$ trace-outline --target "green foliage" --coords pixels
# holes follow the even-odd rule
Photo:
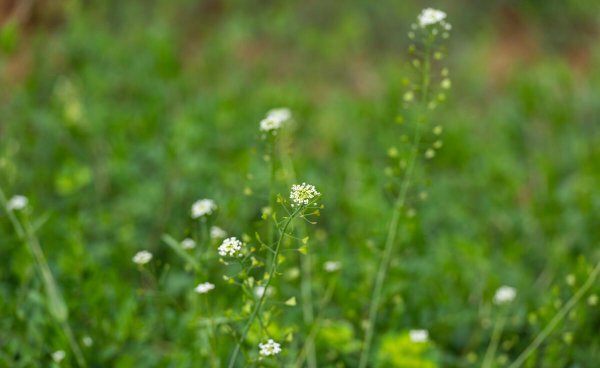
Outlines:
[[[253,287],[265,282],[265,265],[269,265],[269,221],[287,216],[281,204],[295,180],[314,183],[324,197],[315,226],[300,220],[292,224],[293,237],[286,238],[264,314],[268,333],[283,344],[282,361],[289,366],[352,367],[358,364],[373,284],[410,143],[407,139],[416,114],[402,108],[414,66],[406,34],[423,4],[415,1],[274,2],[206,1],[70,1],[53,6],[56,17],[36,7],[27,19],[4,21],[0,30],[0,184],[7,197],[20,193],[30,198],[26,216],[58,287],[53,288],[2,208],[0,212],[0,367],[48,367],[58,349],[67,353],[60,366],[78,366],[63,323],[66,319],[89,367],[158,367],[225,366],[255,302]],[[598,260],[600,209],[600,130],[597,123],[600,89],[597,3],[591,0],[572,0],[560,5],[543,0],[513,5],[501,0],[468,5],[438,1],[454,28],[443,62],[451,71],[452,94],[440,90],[447,84],[441,69],[435,76],[437,105],[423,134],[422,165],[400,221],[399,244],[392,255],[378,310],[370,364],[382,366],[480,367],[500,313],[491,302],[499,285],[511,285],[519,290],[503,329],[493,365],[504,366],[515,360],[580,288]],[[600,288],[595,283],[526,362],[527,367],[590,366],[600,360],[599,311]],[[269,153],[257,127],[267,110],[280,106],[290,107],[295,120],[281,136],[272,186]],[[252,270],[220,263],[217,251],[220,241],[209,237],[211,225],[245,241],[256,257],[245,260]],[[278,359],[255,360],[266,332],[255,322],[242,347],[250,362],[277,367]],[[198,198],[214,198],[219,210],[205,223],[189,218],[190,206]],[[430,341],[418,346],[404,333],[408,328],[429,329]],[[142,248],[153,252],[153,260],[140,269],[131,259]],[[209,294],[199,296],[193,289],[207,280],[216,286]],[[342,268],[332,273],[323,269],[326,261],[338,261]],[[196,249],[182,249],[181,239],[195,238]],[[429,148],[436,150],[431,160],[423,156]]]
[[[379,349],[377,353],[377,367],[391,367],[414,368],[434,368],[439,367],[436,349],[430,341],[420,342],[413,342],[410,337],[408,331],[401,334],[388,334],[382,337]]]

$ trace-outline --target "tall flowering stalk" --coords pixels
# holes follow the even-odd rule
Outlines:
[[[268,153],[267,157],[270,171],[269,180],[269,208],[263,212],[263,219],[267,221],[267,240],[264,244],[257,235],[257,239],[263,248],[268,249],[270,256],[264,265],[266,275],[259,286],[255,286],[254,279],[248,276],[249,272],[256,266],[262,264],[254,258],[252,249],[238,262],[242,270],[242,287],[254,287],[254,300],[249,316],[237,339],[236,344],[230,357],[228,367],[234,367],[247,336],[253,325],[258,321],[262,333],[268,337],[268,341],[260,344],[260,359],[279,354],[282,350],[281,345],[271,338],[261,315],[269,294],[269,288],[277,274],[280,261],[280,255],[285,239],[291,235],[290,227],[295,218],[303,218],[314,213],[307,210],[316,209],[317,205],[316,201],[320,198],[320,194],[313,185],[304,183],[293,185],[291,189],[288,201],[275,195],[277,144],[281,128],[292,117],[288,109],[276,109],[270,111],[260,123],[260,129],[267,144]],[[287,216],[278,221],[277,212],[275,208],[276,203],[281,203],[287,212]],[[252,264],[247,268],[244,263],[249,258]]]
[[[255,304],[231,356],[228,367],[233,368],[236,362],[242,345],[251,327],[260,314],[268,293],[267,291],[277,272],[278,266],[278,259],[281,249],[283,241],[286,238],[288,229],[293,220],[299,217],[303,217],[306,210],[316,205],[316,201],[320,198],[320,193],[316,191],[315,186],[304,183],[300,185],[294,185],[290,193],[290,198],[292,202],[292,208],[294,209],[284,221],[283,225],[279,229],[278,238],[272,251],[272,256],[266,268],[268,273],[262,292],[259,293],[259,299]]]
[[[432,63],[443,58],[443,49],[440,44],[440,40],[448,38],[451,27],[445,20],[446,14],[442,11],[431,9],[424,9],[416,21],[408,37],[415,40],[417,45],[411,45],[409,51],[414,57],[412,64],[420,73],[420,79],[403,95],[404,103],[409,107],[415,106],[417,110],[417,119],[414,123],[411,144],[402,178],[400,189],[394,203],[392,215],[387,234],[384,248],[373,283],[373,293],[369,303],[368,317],[359,364],[359,368],[363,368],[368,365],[374,330],[383,289],[391,257],[397,245],[397,239],[401,217],[406,203],[408,194],[413,184],[415,168],[419,157],[424,126],[430,111],[436,107],[437,103],[444,100],[445,96],[442,92],[432,98]],[[447,69],[443,68],[441,74],[439,86],[442,90],[450,88],[450,81],[447,76]],[[423,156],[427,159],[435,157],[435,150],[441,148],[441,141],[437,141],[431,147],[426,149]],[[434,134],[441,134],[441,128],[434,128]]]

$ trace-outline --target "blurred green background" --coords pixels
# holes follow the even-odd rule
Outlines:
[[[444,9],[453,28],[446,61],[454,86],[446,104],[434,114],[433,122],[444,127],[442,151],[425,165],[428,200],[415,206],[417,217],[405,219],[403,242],[392,262],[376,333],[374,366],[441,367],[477,367],[488,344],[496,312],[489,304],[496,288],[505,283],[519,289],[496,360],[499,367],[517,356],[581,284],[599,257],[600,223],[600,3],[594,0],[544,1],[235,1],[231,0],[61,1],[1,0],[0,9],[0,184],[5,193],[28,195],[35,219],[44,218],[38,236],[70,308],[70,322],[77,337],[92,336],[94,345],[83,349],[89,364],[95,367],[195,367],[191,352],[199,349],[185,304],[193,281],[176,255],[160,239],[164,232],[183,239],[193,226],[188,207],[198,198],[214,198],[220,206],[218,224],[232,234],[252,233],[265,201],[268,172],[257,124],[269,108],[288,106],[296,121],[291,153],[299,179],[315,184],[323,195],[324,210],[317,226],[311,229],[315,300],[320,298],[334,276],[337,281],[332,299],[322,311],[326,322],[316,342],[319,367],[356,366],[372,278],[390,216],[389,178],[385,174],[388,147],[401,145],[402,127],[395,124],[407,74],[407,32],[423,6]],[[65,337],[48,315],[32,261],[3,212],[0,218],[0,367],[49,366],[52,351],[68,348]],[[531,367],[596,367],[600,359],[600,312],[587,296],[527,363]],[[434,356],[397,362],[385,356],[402,353],[407,329],[428,328]],[[141,248],[155,253],[155,273],[164,276],[159,293],[140,293],[145,284],[130,257]],[[217,310],[235,307],[236,290],[220,281],[223,266],[215,263],[208,272],[217,282],[217,291],[208,300]],[[290,280],[278,290],[283,300],[298,293],[298,281]],[[322,271],[322,263],[329,260],[339,260],[343,267],[336,276]],[[302,312],[291,308],[281,318],[281,324],[293,325]],[[219,348],[224,356],[232,349],[226,338]],[[289,183],[279,180],[280,192],[286,194]],[[75,365],[69,353],[63,365]],[[564,281],[568,275],[575,275],[575,284]]]

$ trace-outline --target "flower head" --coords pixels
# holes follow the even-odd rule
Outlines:
[[[210,237],[213,239],[221,239],[226,237],[227,236],[227,232],[217,226],[212,226],[210,229]]]
[[[427,8],[422,11],[418,17],[418,23],[420,27],[424,28],[430,25],[436,24],[442,22],[446,17],[446,13],[442,11],[430,8]]]
[[[269,111],[264,119],[260,123],[260,130],[264,132],[271,132],[275,134],[283,125],[287,121],[291,118],[291,111],[287,108],[277,108]]]
[[[217,207],[215,202],[211,199],[202,199],[197,201],[192,205],[191,210],[191,217],[195,219],[199,218],[206,215],[210,215]]]
[[[237,255],[239,256],[241,255],[242,243],[241,241],[234,237],[226,238],[219,247],[218,252],[220,256],[228,256],[233,257]]]
[[[181,245],[183,249],[192,249],[196,247],[196,243],[193,239],[189,238],[185,238],[185,239],[181,241]]]
[[[145,250],[144,250],[135,254],[133,258],[132,259],[134,263],[141,265],[143,265],[147,263],[152,259],[153,255],[149,252]]]
[[[260,355],[264,357],[277,355],[281,352],[281,348],[279,343],[275,342],[273,339],[269,339],[266,343],[260,343],[259,345],[260,351]]]
[[[421,329],[416,329],[414,330],[410,330],[409,332],[409,336],[412,342],[415,343],[423,343],[428,341],[429,335],[427,330]]]
[[[28,198],[24,196],[20,195],[16,195],[9,199],[6,205],[7,210],[11,211],[16,210],[21,210],[25,208],[27,206],[28,202]]]
[[[202,294],[207,293],[215,288],[215,285],[209,282],[205,282],[200,284],[194,289],[196,293]]]
[[[52,360],[57,363],[59,363],[65,358],[66,354],[63,350],[59,350],[52,353]]]
[[[290,109],[283,107],[281,108],[275,108],[268,111],[267,116],[279,121],[283,123],[291,119],[291,113]]]
[[[328,261],[324,263],[323,268],[326,272],[333,272],[338,271],[341,267],[341,263],[338,261]]]
[[[281,128],[282,124],[281,120],[275,117],[269,116],[267,116],[267,117],[260,121],[260,130],[264,132],[274,132]]]
[[[508,286],[500,286],[495,293],[493,300],[495,304],[499,305],[506,304],[512,302],[515,298],[517,293],[515,288]]]
[[[290,198],[293,201],[292,206],[300,206],[309,204],[311,200],[319,196],[320,194],[313,185],[303,183],[301,184],[297,184],[293,185],[291,189]]]

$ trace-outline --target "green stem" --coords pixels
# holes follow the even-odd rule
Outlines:
[[[506,314],[503,314],[498,320],[494,327],[492,334],[491,340],[487,350],[482,364],[482,368],[489,368],[491,365],[499,344],[501,335],[507,318]]]
[[[305,326],[311,326],[314,321],[314,316],[312,294],[312,270],[313,266],[311,252],[306,252],[308,253],[300,256],[301,280],[301,298],[303,318]],[[307,356],[307,360],[308,368],[317,368],[317,361],[314,343],[313,339],[308,339],[305,344],[305,348]],[[282,154],[282,158],[281,161],[284,166],[288,181],[291,182],[296,182],[297,180],[294,170],[292,161],[288,154]],[[300,227],[299,231],[301,239],[305,237],[306,231],[306,227],[304,223],[298,227]]]
[[[34,230],[27,219],[20,221],[12,210],[6,209],[7,202],[4,192],[0,188],[0,205],[5,208],[8,216],[16,232],[18,237],[26,246],[29,252],[34,260],[34,264],[38,271],[42,279],[48,300],[50,313],[60,327],[67,338],[69,344],[79,366],[85,367],[86,363],[80,348],[68,323],[68,309],[50,269],[38,239],[35,235]]]
[[[550,322],[533,341],[519,356],[508,368],[517,368],[523,365],[526,360],[549,336],[557,325],[579,301],[591,287],[595,283],[596,279],[600,273],[600,262],[598,262],[590,274],[590,275],[586,281],[569,300],[557,313]]]
[[[384,283],[389,265],[396,241],[399,225],[401,211],[405,204],[408,191],[410,187],[413,173],[416,164],[421,135],[420,127],[421,123],[420,119],[416,122],[413,140],[413,146],[411,151],[407,168],[405,172],[401,190],[394,204],[393,213],[386,239],[383,255],[380,260],[374,283],[373,294],[369,307],[368,321],[363,342],[363,347],[359,362],[359,368],[365,368],[368,363],[370,348],[372,344],[373,334]],[[430,80],[429,72],[430,72],[430,50],[431,43],[427,43],[421,86],[422,97],[422,112],[424,112],[427,104],[427,96]]]
[[[228,367],[233,368],[235,365],[241,346],[245,339],[255,319],[260,311],[266,297],[268,288],[274,276],[277,269],[277,260],[282,242],[288,227],[291,222],[302,209],[303,208],[298,208],[286,221],[283,227],[279,238],[276,244],[275,251],[270,266],[270,270],[264,287],[264,291],[255,306],[249,318],[235,347],[229,362]]]

